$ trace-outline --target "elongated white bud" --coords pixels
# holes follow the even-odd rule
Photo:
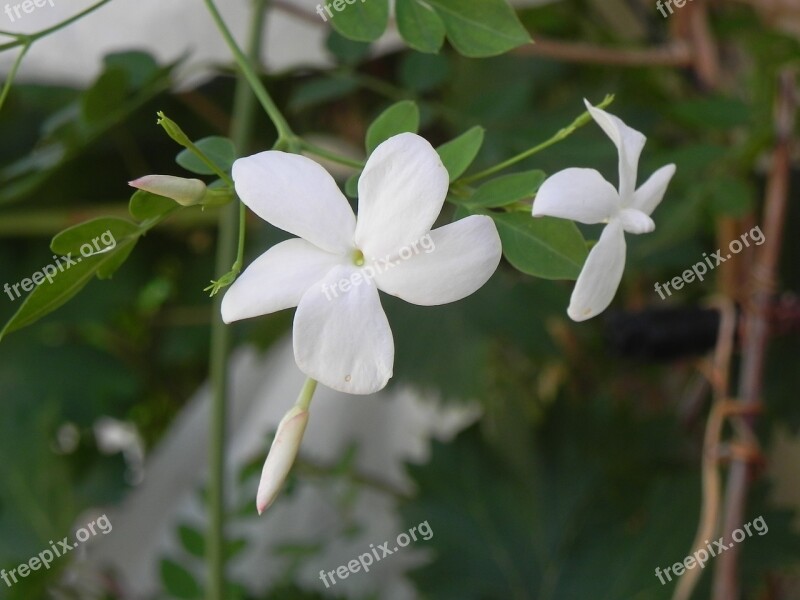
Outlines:
[[[207,185],[199,179],[190,179],[166,175],[148,175],[128,183],[132,187],[171,199],[183,206],[193,206],[201,203],[207,192]]]
[[[280,423],[268,455],[264,465],[257,495],[257,510],[260,515],[273,503],[285,481],[297,456],[309,417],[309,410],[294,406],[283,418]]]

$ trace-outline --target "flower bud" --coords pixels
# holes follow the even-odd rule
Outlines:
[[[148,175],[128,183],[132,187],[171,199],[183,206],[192,206],[200,204],[206,195],[207,187],[205,183],[198,179],[189,179],[166,175]]]
[[[280,423],[268,455],[264,465],[257,495],[257,510],[260,515],[273,503],[282,487],[295,460],[309,419],[309,410],[294,406],[283,418]]]
[[[163,111],[157,112],[158,119],[157,124],[163,127],[166,132],[169,136],[171,138],[180,145],[186,148],[190,147],[192,143],[188,137],[176,123],[165,115]]]

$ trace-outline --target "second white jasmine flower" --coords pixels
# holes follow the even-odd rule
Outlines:
[[[623,274],[626,258],[625,232],[636,234],[647,233],[656,229],[650,216],[661,201],[675,170],[674,163],[660,168],[640,187],[636,189],[639,158],[646,140],[644,135],[628,126],[617,117],[585,102],[591,116],[616,145],[619,155],[619,188],[615,189],[597,170],[582,168],[568,168],[553,175],[543,183],[536,196],[533,206],[533,216],[550,216],[568,219],[587,224],[607,223],[597,243],[590,252],[575,285],[567,312],[574,321],[582,321],[593,317],[605,310],[614,298]]]

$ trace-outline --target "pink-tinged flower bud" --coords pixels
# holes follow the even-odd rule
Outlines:
[[[295,460],[309,419],[309,410],[294,406],[281,420],[267,458],[264,465],[257,495],[257,510],[260,515],[273,503],[282,487]]]
[[[190,179],[166,175],[148,175],[128,183],[132,187],[171,199],[183,206],[193,206],[201,203],[207,192],[207,185],[199,179]]]

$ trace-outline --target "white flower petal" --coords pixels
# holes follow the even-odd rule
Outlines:
[[[639,160],[641,152],[646,141],[646,137],[638,131],[626,125],[622,120],[615,116],[591,105],[588,101],[584,100],[586,106],[593,118],[615,144],[619,153],[619,193],[624,202],[631,198],[635,190]]]
[[[652,232],[655,228],[655,224],[651,218],[641,211],[631,208],[621,210],[618,217],[625,232],[639,234]]]
[[[371,281],[365,280],[361,269],[353,266],[339,266],[333,268],[324,279],[310,288],[300,301],[294,320],[294,351],[297,364],[306,375],[336,390],[353,394],[368,394],[376,392],[384,387],[392,375],[394,356],[394,343],[388,321],[380,303],[378,291]],[[360,280],[353,285],[357,275]],[[352,283],[343,285],[344,280]]]
[[[574,321],[583,321],[593,317],[605,310],[613,299],[624,271],[626,246],[621,222],[615,218],[604,229],[599,240],[590,252],[576,283],[567,312]]]
[[[672,163],[661,168],[651,175],[647,181],[635,191],[632,202],[631,207],[639,210],[650,216],[661,201],[672,178],[676,170],[676,166]]]
[[[568,219],[588,224],[604,222],[614,216],[621,209],[619,194],[609,182],[605,180],[599,172],[593,169],[577,168],[569,168],[554,174],[543,183],[535,197],[532,212],[533,216],[550,216]]]
[[[417,244],[401,254],[394,266],[378,263],[372,267],[377,269],[375,280],[379,289],[414,304],[430,306],[443,304],[459,300],[473,293],[485,284],[495,271],[500,261],[502,249],[500,239],[494,222],[487,216],[473,215],[432,231]]]
[[[279,425],[263,468],[257,495],[257,510],[260,515],[273,503],[285,481],[292,466],[296,459],[299,449],[309,418],[309,411],[295,406],[285,415]]]
[[[353,248],[353,236],[355,229],[355,217],[346,199],[337,186],[331,175],[315,162],[305,157],[278,151],[268,151],[237,160],[233,166],[232,173],[237,193],[243,202],[260,217],[279,228],[307,240],[322,249],[331,252],[345,253]]]
[[[396,253],[400,248],[418,240],[430,230],[441,210],[449,185],[449,175],[436,151],[423,137],[410,133],[405,133],[393,137],[379,145],[369,158],[359,181],[359,196],[358,219],[355,236],[356,245],[368,256],[383,258]]]
[[[298,305],[303,295],[311,286],[322,279],[335,266],[341,264],[347,259],[343,256],[323,251],[305,240],[294,238],[275,245],[249,265],[230,287],[225,294],[221,308],[222,318],[226,323],[271,313]]]

